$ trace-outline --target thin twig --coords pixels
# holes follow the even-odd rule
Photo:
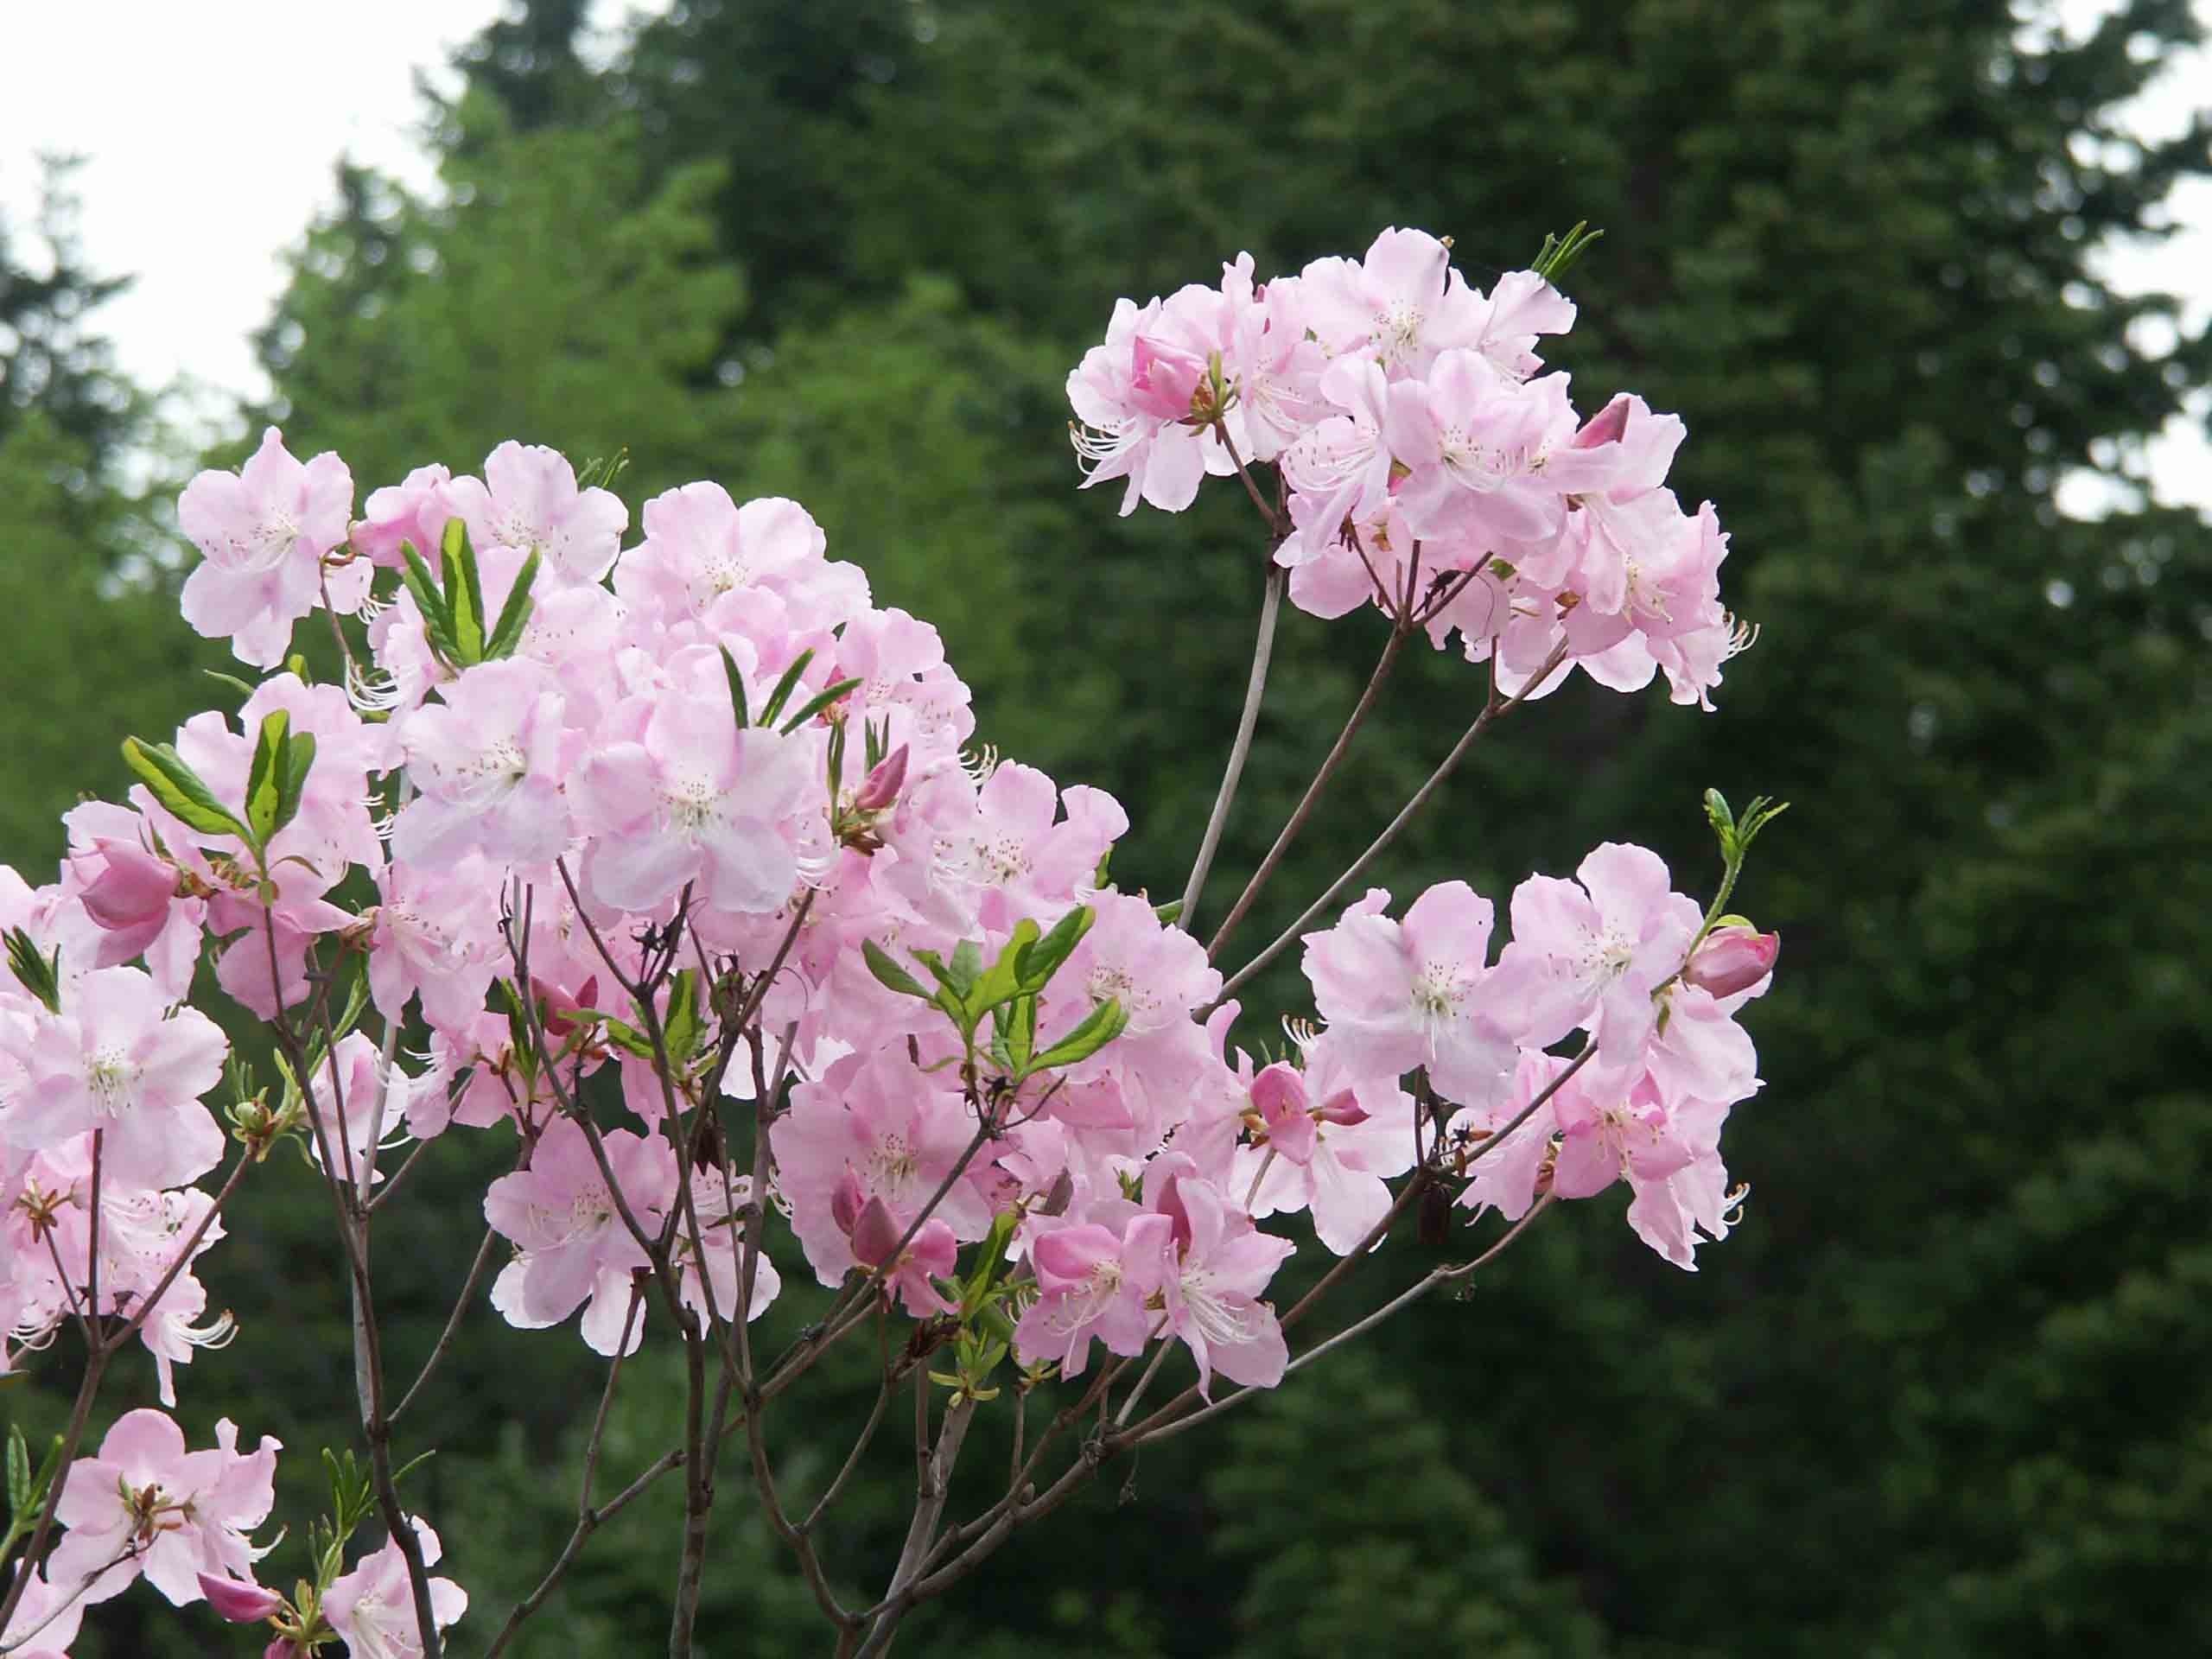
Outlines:
[[[1247,761],[1267,681],[1287,572],[1270,560],[1264,588],[1260,621],[1244,702],[1236,734],[1203,838],[1183,894],[1178,925],[1193,931],[1198,902],[1224,829]]]
[[[1516,707],[1548,678],[1565,658],[1567,647],[1563,642],[1537,674],[1518,693],[1500,702],[1494,695],[1448,754],[1376,839],[1276,938],[1230,977],[1213,1002],[1198,1011],[1201,1016],[1218,1007],[1301,935],[1349,884],[1357,879],[1389,846],[1457,768],[1465,755],[1494,721]]]

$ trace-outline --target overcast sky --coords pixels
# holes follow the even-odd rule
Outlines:
[[[82,154],[83,243],[96,270],[136,275],[135,287],[100,314],[125,372],[143,384],[196,383],[210,406],[262,386],[246,337],[266,317],[283,279],[280,256],[332,196],[333,164],[343,154],[423,184],[430,173],[413,132],[418,112],[411,78],[423,69],[442,77],[448,54],[501,10],[501,0],[381,0],[372,8],[321,0],[73,0],[70,5],[14,8],[5,27],[12,73],[0,109],[0,212],[20,226],[34,197],[39,151]],[[2212,315],[2212,184],[2197,180],[2172,203],[2183,232],[2157,248],[2107,250],[2107,265],[2124,287],[2162,289],[2190,296],[2193,321]],[[2152,474],[2161,498],[2212,505],[2212,446],[2205,438],[2200,413],[2152,446]],[[2194,103],[2212,101],[2212,63],[2196,53],[2172,63],[2133,117],[2146,135],[2176,130]],[[2109,0],[2064,0],[2070,28],[2109,10]],[[636,3],[594,0],[601,39]],[[2075,492],[2072,505],[2091,506],[2094,493]]]

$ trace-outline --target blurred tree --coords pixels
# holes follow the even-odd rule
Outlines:
[[[33,410],[63,436],[79,446],[94,474],[111,461],[141,416],[136,394],[114,369],[111,349],[91,326],[91,314],[128,286],[128,278],[98,276],[88,267],[77,235],[78,201],[72,185],[77,158],[42,157],[38,202],[28,238],[0,215],[0,439]]]

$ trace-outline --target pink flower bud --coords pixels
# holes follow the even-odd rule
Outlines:
[[[1302,1076],[1288,1063],[1278,1062],[1263,1068],[1254,1078],[1249,1091],[1253,1105],[1271,1125],[1280,1119],[1307,1110],[1308,1099]]]
[[[848,1167],[831,1195],[832,1218],[838,1229],[850,1238],[867,1200],[858,1176],[851,1168]]]
[[[300,1651],[289,1638],[279,1637],[270,1643],[263,1654],[262,1659],[300,1659]]]
[[[94,852],[71,861],[79,876],[87,880],[80,898],[87,914],[105,931],[159,930],[176,891],[176,871],[168,862],[126,841],[104,836],[94,839]]]
[[[1717,928],[1700,946],[1683,971],[1683,981],[1719,999],[1733,995],[1756,985],[1771,972],[1779,951],[1779,933],[1762,934],[1745,925]]]
[[[1194,394],[1208,367],[1205,359],[1189,351],[1164,344],[1139,334],[1133,341],[1133,401],[1142,412],[1166,420],[1180,420],[1190,416]]]
[[[1332,1096],[1316,1109],[1321,1120],[1338,1126],[1351,1127],[1367,1121],[1370,1115],[1358,1102],[1353,1090],[1346,1089]]]
[[[1575,448],[1590,448],[1620,442],[1624,433],[1630,410],[1630,397],[1624,393],[1616,397],[1580,428],[1569,446]]]
[[[903,1230],[880,1198],[870,1198],[859,1210],[851,1229],[851,1244],[855,1258],[865,1267],[874,1268],[884,1262],[898,1243]],[[837,1197],[844,1198],[844,1190],[841,1185]]]
[[[854,797],[853,806],[858,811],[879,811],[894,804],[904,785],[908,764],[908,746],[902,744],[890,753],[869,772]]]
[[[276,1592],[246,1580],[216,1577],[203,1572],[197,1576],[200,1586],[213,1610],[226,1621],[242,1624],[258,1623],[267,1619],[286,1605],[283,1598]],[[289,1654],[289,1643],[278,1644]]]

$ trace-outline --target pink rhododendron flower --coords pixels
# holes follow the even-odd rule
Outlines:
[[[353,526],[349,539],[353,549],[378,567],[397,569],[404,564],[403,547],[410,545],[434,571],[437,567],[444,525],[454,515],[447,487],[453,477],[448,466],[438,464],[412,469],[401,485],[384,486],[371,493],[365,502],[363,519]]]
[[[1493,907],[1462,881],[1433,887],[1411,906],[1402,923],[1384,915],[1389,893],[1373,889],[1331,929],[1306,936],[1305,971],[1343,1061],[1363,1075],[1395,1077],[1424,1065],[1436,1090],[1455,1103],[1478,1106],[1497,1097],[1515,1062],[1516,1045],[1510,1028],[1521,1010],[1495,993],[1486,960]]]
[[[404,1557],[396,1540],[391,1539],[333,1583],[321,1602],[322,1613],[357,1659],[420,1659],[426,1650],[419,1624]],[[470,1599],[461,1586],[450,1579],[434,1578],[428,1581],[432,1618],[441,1634],[457,1624],[467,1612]],[[435,1566],[442,1558],[442,1547],[437,1535],[420,1519],[409,1517],[424,1567]]]
[[[1357,352],[1392,374],[1425,375],[1440,351],[1474,343],[1485,320],[1485,308],[1449,263],[1449,251],[1441,240],[1422,231],[1391,227],[1382,232],[1359,263],[1335,257],[1309,263],[1300,275],[1301,296],[1306,321],[1332,355]]]
[[[588,1346],[602,1354],[634,1351],[641,1337],[644,1312],[632,1309],[633,1275],[649,1267],[648,1258],[626,1224],[583,1129],[570,1119],[558,1118],[548,1126],[532,1152],[529,1167],[492,1182],[484,1205],[486,1221],[519,1252],[493,1282],[493,1304],[512,1325],[531,1330],[560,1323],[589,1300],[582,1330]],[[676,1154],[663,1138],[614,1129],[601,1136],[608,1167],[632,1217],[650,1234],[658,1230],[676,1196]]]
[[[1029,1361],[1054,1360],[1065,1377],[1077,1376],[1085,1369],[1092,1340],[1103,1340],[1110,1352],[1124,1356],[1141,1353],[1158,1319],[1146,1310],[1146,1300],[1161,1285],[1173,1247],[1172,1217],[1122,1202],[1119,1228],[1096,1220],[1039,1230],[1028,1242],[1028,1258],[1042,1294],[1024,1314],[1016,1329],[1015,1347]]]
[[[278,430],[272,426],[239,474],[203,471],[187,486],[178,504],[180,526],[204,556],[186,579],[180,601],[185,620],[205,637],[231,639],[238,659],[264,668],[280,663],[289,648],[293,625],[320,602],[323,558],[346,539],[353,500],[352,474],[338,457],[327,452],[303,464],[286,451]],[[357,609],[368,588],[366,566],[334,574],[332,603],[341,611]]]
[[[20,1147],[50,1147],[78,1134],[102,1133],[105,1167],[118,1179],[153,1186],[181,1185],[214,1167],[223,1152],[222,1131],[200,1098],[219,1082],[229,1046],[218,1026],[194,1008],[168,1012],[167,1000],[143,970],[118,967],[95,970],[74,982],[60,1015],[39,1011],[16,1051],[29,1086],[9,1116],[9,1135]]]
[[[529,659],[505,659],[473,667],[440,691],[441,702],[416,709],[399,726],[399,735],[418,794],[395,821],[391,846],[396,855],[411,863],[448,868],[461,852],[478,849],[496,864],[547,865],[563,852],[571,838],[563,786],[581,745],[582,734],[565,730],[560,683],[550,669]]]
[[[1252,1143],[1240,1153],[1228,1192],[1251,1194],[1249,1210],[1254,1219],[1302,1210],[1310,1211],[1315,1232],[1325,1246],[1340,1255],[1351,1253],[1387,1211],[1392,1200],[1386,1179],[1405,1173],[1414,1164],[1414,1101],[1391,1077],[1356,1077],[1341,1059],[1339,1043],[1325,1033],[1305,1049],[1303,1070],[1282,1061],[1264,1068],[1249,1084],[1250,1108],[1262,1120]]]
[[[1616,1074],[1638,1065],[1656,1022],[1653,992],[1678,969],[1702,918],[1694,901],[1671,892],[1668,870],[1658,856],[1639,847],[1608,842],[1593,850],[1577,869],[1578,883],[1536,874],[1516,888],[1510,906],[1514,937],[1498,964],[1501,984],[1526,1012],[1526,1041],[1544,1047],[1579,1027],[1590,1030],[1599,1046],[1599,1065]]]
[[[579,489],[572,465],[555,449],[510,442],[495,448],[485,462],[484,479],[457,477],[443,486],[445,501],[464,519],[476,549],[499,546],[540,556],[543,568],[563,580],[595,583],[606,575],[615,562],[621,534],[628,524],[628,511],[617,495],[603,488]],[[428,559],[432,549],[419,549]]]
[[[249,1534],[267,1519],[274,1503],[274,1474],[280,1443],[266,1437],[251,1455],[238,1451],[236,1427],[226,1419],[217,1425],[215,1447],[193,1453],[175,1422],[162,1412],[142,1408],[124,1414],[110,1428],[97,1454],[72,1465],[55,1514],[67,1530],[46,1567],[50,1581],[69,1586],[92,1579],[86,1600],[97,1603],[118,1594],[142,1574],[168,1600],[179,1607],[201,1599],[200,1573],[245,1579],[264,1551],[253,1547]]]
[[[696,883],[700,899],[715,909],[752,912],[776,908],[789,896],[798,875],[795,831],[786,822],[821,796],[810,743],[756,728],[739,729],[727,698],[671,688],[618,722],[573,783],[580,822],[594,837],[582,863],[586,884],[601,900],[620,910],[648,911],[673,898],[686,883]]]
[[[1287,1344],[1273,1309],[1258,1299],[1277,1268],[1295,1248],[1291,1241],[1261,1232],[1213,1184],[1194,1175],[1173,1154],[1154,1161],[1145,1182],[1150,1205],[1170,1218],[1167,1259],[1160,1275],[1166,1312],[1166,1333],[1185,1343],[1198,1364],[1201,1393],[1206,1393],[1214,1371],[1248,1387],[1273,1387],[1281,1381],[1288,1361]]]

